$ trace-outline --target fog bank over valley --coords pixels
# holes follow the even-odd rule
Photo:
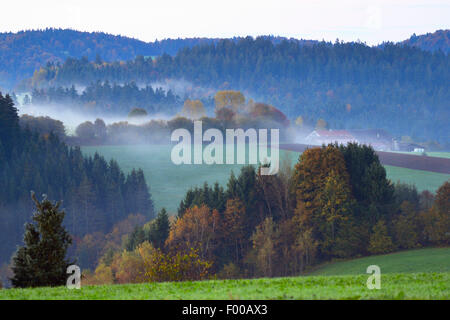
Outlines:
[[[134,125],[141,125],[153,120],[170,120],[172,116],[165,114],[157,114],[138,117],[129,117],[126,115],[121,115],[117,114],[113,115],[99,112],[82,112],[78,106],[60,105],[39,105],[30,104],[26,105],[17,106],[20,116],[25,115],[29,115],[35,117],[49,117],[53,119],[61,121],[64,125],[67,135],[74,135],[77,127],[82,123],[88,121],[93,122],[97,119],[101,119],[108,125],[115,123],[124,122]]]

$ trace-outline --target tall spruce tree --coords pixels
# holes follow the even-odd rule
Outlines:
[[[19,123],[18,110],[14,106],[13,100],[8,94],[4,96],[0,93],[0,141],[2,145],[2,152],[4,157],[9,158],[11,155],[12,149],[14,145],[17,140],[19,132]]]
[[[345,160],[345,164],[350,177],[350,183],[352,187],[352,193],[358,203],[354,211],[354,216],[358,219],[368,220],[373,225],[381,218],[386,219],[390,213],[394,212],[394,203],[395,199],[393,186],[386,176],[386,171],[372,147],[355,143],[350,143],[346,145],[340,145],[339,148],[343,155]]]
[[[150,239],[153,245],[157,248],[163,248],[164,244],[167,239],[169,235],[170,227],[169,217],[165,208],[162,208],[160,212],[158,213],[157,217],[151,226],[150,233]]]
[[[70,264],[66,259],[67,250],[71,242],[71,237],[62,225],[65,214],[60,208],[60,201],[54,204],[48,200],[45,195],[41,203],[38,201],[33,191],[32,197],[37,209],[32,218],[35,223],[27,223],[25,227],[24,246],[19,248],[16,254],[13,258],[13,268],[14,276],[11,280],[13,287],[28,287],[59,286],[65,284],[67,276],[66,272],[67,268]]]

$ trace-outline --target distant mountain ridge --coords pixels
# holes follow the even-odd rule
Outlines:
[[[440,50],[447,54],[450,52],[450,30],[448,29],[446,30],[438,30],[432,33],[428,33],[423,35],[418,36],[414,34],[408,39],[401,42],[402,43],[411,46],[417,47],[423,50],[428,51],[436,51]]]
[[[22,31],[15,33],[0,33],[0,89],[10,89],[23,79],[31,77],[34,71],[50,62],[64,62],[68,57],[79,58],[85,56],[91,61],[95,59],[97,55],[103,60],[109,62],[113,61],[134,59],[137,55],[150,56],[156,56],[164,53],[175,55],[181,48],[190,47],[202,44],[209,44],[218,42],[220,38],[202,38],[168,39],[152,42],[146,42],[129,37],[113,35],[101,32],[85,32],[68,29],[57,29],[49,28],[44,30],[36,30]],[[275,44],[287,39],[282,37],[266,36]],[[306,40],[288,39],[306,44],[317,42],[312,40]],[[236,41],[242,38],[232,38]]]
[[[84,32],[68,29],[51,29],[23,31],[15,33],[0,33],[0,88],[10,88],[22,79],[32,76],[34,71],[48,62],[63,62],[69,57],[81,58],[85,56],[90,60],[94,60],[98,54],[104,61],[128,60],[140,55],[148,56],[159,55],[163,52],[174,55],[181,47],[192,46],[202,43],[211,43],[217,39],[198,38],[184,39],[170,39],[148,43],[140,40],[122,36],[118,36],[100,32]]]
[[[139,55],[148,56],[157,56],[166,53],[173,56],[181,49],[198,45],[216,43],[222,39],[218,38],[202,38],[168,39],[152,42],[147,42],[132,38],[118,35],[113,35],[102,32],[86,32],[69,29],[59,29],[49,28],[42,30],[28,30],[15,33],[0,33],[0,90],[11,89],[20,81],[33,75],[33,72],[48,62],[64,62],[68,57],[79,58],[85,56],[92,61],[99,55],[101,59],[108,62],[122,60],[130,60]],[[402,43],[429,51],[441,50],[446,53],[450,52],[449,30],[438,30],[438,31],[419,36],[414,35]],[[277,36],[263,36],[270,40],[276,45],[285,40],[293,41],[305,45],[309,45],[319,42],[315,40],[307,40],[281,37]],[[236,37],[232,40],[239,41],[243,37]]]

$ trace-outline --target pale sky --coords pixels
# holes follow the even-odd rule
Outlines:
[[[450,0],[342,0],[338,1],[322,0],[225,0],[221,1],[209,0],[176,0],[146,1],[128,0],[124,1],[108,0],[69,0],[43,0],[35,1],[14,0],[2,2],[2,17],[0,21],[0,32],[15,31],[27,29],[40,29],[48,27],[63,28],[70,28],[83,31],[99,31],[132,37],[146,41],[168,38],[203,37],[221,37],[271,35],[299,38],[333,41],[337,38],[347,41],[361,40],[371,45],[380,43],[384,40],[397,41],[408,39],[412,33],[420,34],[450,28]]]

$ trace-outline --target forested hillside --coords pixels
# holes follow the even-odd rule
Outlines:
[[[137,55],[154,56],[164,53],[174,54],[181,48],[198,44],[213,42],[217,39],[196,38],[188,39],[167,39],[148,43],[143,41],[127,37],[113,35],[101,32],[84,32],[68,29],[56,29],[51,28],[43,30],[29,30],[16,33],[0,33],[0,87],[11,87],[21,80],[32,75],[35,70],[49,62],[61,62],[70,57],[80,58],[84,56],[92,60],[98,55],[105,61],[112,61],[134,59]]]
[[[85,32],[68,29],[59,29],[49,28],[44,30],[27,30],[14,33],[8,32],[0,33],[0,87],[10,89],[24,79],[32,76],[34,71],[50,62],[62,62],[69,57],[80,58],[84,56],[93,61],[99,55],[103,61],[108,62],[133,59],[139,55],[148,56],[159,56],[163,54],[175,55],[179,50],[186,47],[190,48],[197,45],[214,44],[221,40],[217,38],[207,38],[165,39],[152,42],[146,42],[136,39],[118,35],[113,35],[101,32]],[[435,51],[439,49],[447,53],[449,52],[448,30],[439,30],[434,33],[418,36],[414,35],[402,43],[412,46],[416,46],[424,50]],[[311,45],[318,42],[314,40],[292,39],[277,36],[264,36],[274,44],[278,44],[286,40],[302,45]],[[238,37],[232,39],[235,43],[243,38]]]
[[[85,84],[100,80],[114,82],[134,81],[146,83],[170,78],[187,80],[197,86],[203,86],[207,88],[236,89],[243,91],[246,96],[267,102],[279,108],[291,119],[301,116],[307,122],[314,123],[322,117],[332,128],[384,128],[397,135],[408,135],[422,140],[448,141],[448,125],[450,93],[448,89],[450,57],[440,52],[432,53],[404,45],[385,44],[382,48],[370,47],[360,43],[323,43],[307,46],[291,41],[283,41],[277,44],[265,38],[246,38],[238,41],[222,40],[214,44],[184,48],[173,57],[165,54],[154,60],[140,56],[126,62],[100,63],[86,59],[68,59],[61,65],[50,65],[36,73],[29,84],[34,87]]]
[[[32,76],[34,71],[50,62],[62,62],[67,58],[72,57],[77,58],[86,57],[90,60],[94,60],[98,56],[106,62],[134,59],[137,55],[148,56],[158,56],[164,54],[175,55],[181,48],[204,44],[216,43],[220,39],[214,38],[206,38],[166,39],[147,42],[132,38],[100,32],[84,32],[68,29],[59,29],[49,28],[44,30],[28,30],[15,33],[0,33],[0,87],[11,88],[22,80]],[[286,38],[268,36],[275,44]],[[301,43],[308,44],[316,42],[311,40],[292,40]],[[240,37],[233,40],[238,41]]]
[[[418,36],[414,34],[408,39],[401,43],[411,46],[417,47],[423,50],[430,51],[436,51],[440,50],[447,54],[450,52],[450,30],[438,30],[432,33],[428,33],[423,35]]]
[[[65,224],[72,236],[81,237],[88,233],[101,232],[109,232],[116,223],[127,218],[129,214],[141,214],[148,220],[154,216],[152,200],[142,170],[134,170],[126,176],[115,161],[106,162],[104,158],[96,154],[94,157],[84,157],[79,148],[70,148],[58,139],[57,135],[49,134],[42,135],[20,127],[18,115],[11,98],[0,94],[0,215],[2,223],[0,225],[0,263],[7,262],[17,245],[21,243],[24,223],[30,220],[33,212],[33,204],[30,197],[30,191],[35,191],[37,195],[47,194],[49,199],[63,200],[66,213]]]

